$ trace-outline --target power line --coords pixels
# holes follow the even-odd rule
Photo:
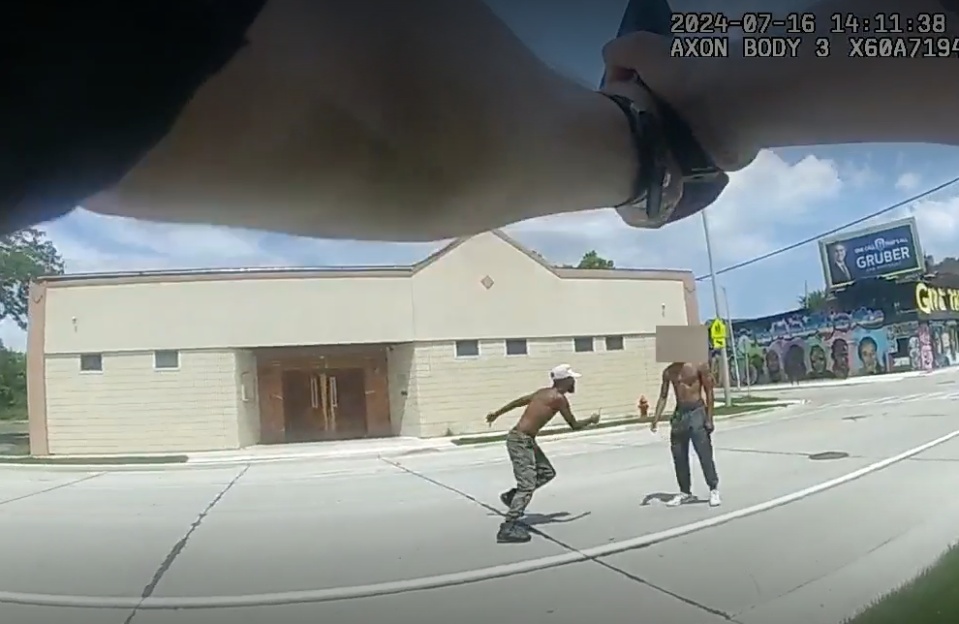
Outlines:
[[[716,271],[716,275],[722,274],[745,267],[816,241],[823,237],[831,235],[896,209],[913,202],[924,198],[959,182],[959,177],[956,177],[931,189],[843,225],[784,247],[751,259]],[[709,275],[695,277],[695,281],[701,281],[710,277]]]

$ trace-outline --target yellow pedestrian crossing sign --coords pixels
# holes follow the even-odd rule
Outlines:
[[[726,344],[727,333],[725,323],[719,319],[714,319],[710,324],[709,331],[712,347],[719,349],[724,348]]]

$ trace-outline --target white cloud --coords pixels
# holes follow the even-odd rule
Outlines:
[[[44,227],[64,258],[67,272],[72,273],[173,269],[277,267],[292,266],[337,266],[341,265],[410,263],[424,257],[436,249],[441,243],[378,243],[324,240],[272,234],[249,230],[208,226],[154,223],[100,215],[78,209],[69,217]]]
[[[782,242],[780,236],[784,225],[807,220],[818,203],[838,197],[844,185],[836,163],[809,155],[792,165],[773,151],[763,151],[751,165],[730,175],[730,184],[717,201],[707,209],[715,260],[723,265],[743,260],[770,251]],[[693,217],[667,227],[660,231],[643,231],[626,227],[612,209],[560,215],[528,221],[512,227],[509,231],[528,244],[539,249],[551,260],[559,262],[576,262],[585,250],[594,249],[625,266],[689,268],[703,256],[704,240],[701,218]]]
[[[959,194],[954,192],[950,194],[941,192],[928,198],[912,202],[896,210],[869,220],[856,227],[868,227],[907,217],[915,217],[921,245],[924,253],[933,255],[940,259],[947,256],[959,257]]]
[[[749,168],[731,176],[730,185],[713,206],[709,207],[710,226],[715,238],[721,241],[719,256],[727,262],[736,262],[770,251],[782,241],[776,233],[790,224],[804,221],[816,208],[818,203],[838,197],[843,186],[838,166],[833,161],[820,159],[811,155],[794,164],[789,164],[773,152],[764,150]]]
[[[899,176],[895,184],[895,189],[902,191],[911,191],[916,189],[921,183],[921,178],[917,173],[908,172]]]
[[[103,216],[79,210],[67,219],[46,228],[64,258],[69,273],[181,268],[214,268],[230,266],[260,266],[283,263],[283,259],[263,248],[260,243],[262,236],[259,232],[207,226],[188,226],[144,222],[131,219]]]
[[[910,205],[902,214],[916,217],[920,240],[924,253],[933,255],[940,259],[947,256],[955,257],[959,256],[959,195],[952,195],[945,198],[921,200]]]
[[[854,188],[861,189],[868,188],[874,186],[882,180],[881,176],[871,167],[867,163],[866,165],[849,162],[851,163],[844,163],[840,169],[840,173],[844,181]]]

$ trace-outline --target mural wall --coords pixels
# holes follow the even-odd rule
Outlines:
[[[919,282],[895,286],[882,300],[889,310],[896,310],[894,318],[889,318],[880,310],[863,307],[850,312],[813,312],[798,310],[768,317],[735,322],[727,342],[731,384],[751,385],[796,383],[809,380],[836,379],[893,372],[926,371],[959,364],[959,287],[938,287]],[[719,380],[721,365],[721,351],[713,351],[712,356],[713,371]],[[914,290],[914,308],[901,297],[905,288]]]
[[[894,326],[885,326],[885,317],[881,311],[862,308],[852,312],[828,313],[809,313],[801,311],[738,323],[734,328],[734,337],[728,350],[732,383],[737,383],[737,378],[744,386],[748,380],[749,385],[787,383],[821,379],[841,379],[853,376],[882,374],[893,369],[892,356],[899,352],[899,344],[894,337],[890,342],[890,331]],[[713,359],[714,373],[718,375],[720,360],[717,352]]]

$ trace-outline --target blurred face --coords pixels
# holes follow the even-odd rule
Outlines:
[[[836,245],[833,249],[833,255],[836,261],[841,263],[845,260],[846,251],[845,247],[841,245]]]
[[[566,393],[575,393],[575,379],[571,378],[556,380],[554,383],[554,387],[561,392]]]

